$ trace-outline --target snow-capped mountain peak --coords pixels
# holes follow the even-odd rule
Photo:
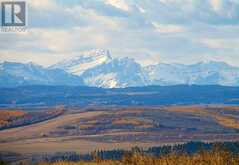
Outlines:
[[[112,60],[112,58],[109,51],[108,50],[96,49],[95,50],[87,51],[88,52],[83,52],[81,55],[73,57],[74,58],[64,60],[50,67],[53,68],[59,68],[63,69],[69,73],[80,76],[83,72],[89,69],[93,68],[97,66],[108,62]]]
[[[91,86],[103,87],[108,88],[119,88],[133,86],[143,86],[147,85],[148,80],[144,73],[140,64],[136,63],[134,59],[129,58],[125,57],[127,58],[122,58],[118,59],[118,58],[114,59],[108,63],[103,64],[94,68],[90,69],[86,71],[82,74],[82,77],[85,83]]]

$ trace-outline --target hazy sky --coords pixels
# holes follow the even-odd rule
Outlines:
[[[170,63],[174,62],[181,63],[193,63],[201,61],[215,60],[222,61],[239,66],[239,0],[27,0],[28,10],[28,32],[24,33],[6,33],[0,32],[0,61],[4,60],[22,62],[27,62],[31,61],[46,66],[68,57],[79,55],[84,51],[98,48],[110,50],[113,57],[130,57],[134,58],[143,65],[154,64],[160,62]]]

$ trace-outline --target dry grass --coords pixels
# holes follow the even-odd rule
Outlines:
[[[128,118],[120,119],[122,118],[113,119],[112,123],[110,124],[112,125],[116,125],[121,126],[130,125],[136,127],[144,128],[148,128],[153,127],[152,121],[144,119],[144,120],[136,118],[134,118],[130,117],[132,118]],[[81,124],[80,127],[81,130],[84,130],[94,128],[97,124],[101,122],[101,120],[102,120],[104,119],[99,120],[93,119]]]
[[[51,131],[56,130],[57,130],[57,128],[63,125],[74,123],[76,121],[83,119],[85,119],[100,115],[105,112],[98,111],[96,112],[85,112],[74,114],[70,114],[62,115],[58,117],[42,122],[26,126],[17,128],[9,129],[1,131],[0,132],[0,141],[3,140],[3,141],[10,140],[10,139],[14,141],[20,141],[23,139],[29,139],[36,138],[40,138],[42,134],[50,134]]]
[[[218,124],[219,124],[225,127],[239,129],[239,122],[233,117],[226,115],[221,115],[217,113],[217,110],[235,110],[239,110],[239,107],[235,106],[230,106],[214,107],[210,107],[210,109],[216,110],[214,111],[208,111],[208,109],[202,106],[171,106],[173,107],[168,107],[167,110],[171,112],[185,113],[189,113],[201,116],[208,116],[216,120]]]
[[[90,120],[86,122],[88,123],[86,124],[90,124],[95,125],[100,121],[96,120]]]
[[[122,160],[118,161],[108,160],[103,160],[97,159],[93,161],[89,162],[81,161],[83,162],[62,162],[64,161],[53,163],[54,164],[42,163],[38,164],[41,165],[238,165],[239,163],[239,157],[237,154],[236,156],[231,154],[231,153],[224,151],[211,151],[209,152],[205,152],[197,153],[193,155],[182,154],[180,155],[175,154],[171,154],[157,158],[156,157],[138,154],[129,155],[125,155]]]
[[[136,127],[147,128],[153,127],[152,121],[148,120],[143,120],[135,118],[126,118],[124,119],[116,119],[112,121],[112,124],[115,125],[131,125]]]
[[[239,106],[221,106],[219,107],[212,107],[213,109],[222,110],[226,110],[239,111]]]
[[[80,127],[81,130],[84,130],[93,128],[95,125],[93,124],[81,124]]]
[[[94,111],[75,113],[66,113],[56,118],[39,123],[16,128],[8,129],[0,131],[0,150],[3,151],[17,152],[29,154],[30,152],[38,153],[47,151],[51,153],[59,151],[60,152],[68,152],[74,150],[83,153],[87,153],[99,149],[109,150],[118,148],[127,149],[136,145],[141,146],[146,148],[151,146],[164,144],[167,143],[174,143],[191,140],[192,139],[199,139],[211,141],[218,140],[239,140],[238,132],[232,135],[224,133],[218,134],[211,133],[187,134],[182,138],[178,136],[181,130],[174,131],[167,131],[167,128],[161,128],[161,123],[163,124],[164,120],[161,116],[157,116],[157,111],[163,114],[167,109],[167,107],[163,107],[159,110],[152,109],[154,113],[150,109],[143,111],[144,115],[140,114],[136,116],[130,114],[129,116],[125,113],[121,116],[114,113],[121,112],[121,109],[114,111],[110,115],[108,111]],[[214,120],[208,119],[214,124],[218,123],[226,127],[238,127],[238,120],[236,123],[236,115],[232,116],[228,116],[230,112],[223,114],[218,112],[202,106],[175,106],[170,108],[176,112],[183,113],[180,122],[184,122],[185,120],[194,118],[194,114],[199,111],[204,111]],[[81,129],[69,130],[69,134],[52,134],[55,132],[62,131],[64,125],[73,125]],[[110,125],[112,120],[118,124],[124,124],[116,127],[109,128],[104,126],[109,123]],[[143,127],[145,128],[150,127],[150,124],[155,124],[153,128],[157,126],[159,127],[160,131],[154,131],[154,129],[140,129]],[[155,114],[158,118],[155,120],[150,116],[147,118],[143,116],[148,114],[146,113]],[[168,115],[172,115],[172,120],[176,119],[173,114],[177,114],[173,112]],[[97,129],[101,130],[95,134],[90,133]],[[137,111],[137,109],[132,110],[129,108],[128,113]],[[131,128],[126,126],[130,124],[134,124]],[[189,113],[189,115],[184,115],[183,111]],[[199,120],[201,115],[197,115]],[[192,123],[192,127],[194,127],[193,122],[189,121]],[[171,122],[171,120],[167,120],[166,122]],[[149,139],[152,137],[153,140]]]
[[[200,106],[172,106],[170,107],[165,108],[167,109],[167,111],[173,112],[177,112],[181,113],[179,112],[186,113],[191,113],[199,115],[203,116],[201,115],[208,115],[208,113],[204,107]]]
[[[95,119],[91,119],[81,124],[80,125],[80,129],[83,130],[94,128],[100,121]]]
[[[216,117],[215,115],[215,118],[219,124],[224,126],[226,127],[239,129],[239,121],[238,121],[235,119],[231,117],[221,116],[217,115]]]
[[[138,108],[136,109],[132,108],[130,109],[123,109],[119,111],[114,112],[112,113],[117,115],[130,114],[140,114],[146,111],[144,110],[146,109],[140,108],[142,109]]]

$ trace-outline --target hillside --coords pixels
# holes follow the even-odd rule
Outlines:
[[[184,85],[177,86],[154,86],[142,87],[115,89],[109,89],[89,87],[57,86],[29,86],[13,88],[0,88],[0,107],[18,106],[22,107],[41,106],[54,106],[58,105],[75,106],[101,106],[105,105],[114,106],[120,105],[123,106],[132,106],[139,105],[150,106],[154,105],[189,104],[239,104],[239,87],[211,86],[198,86],[194,85],[190,86]]]
[[[223,141],[239,141],[239,130],[238,126],[239,106],[193,105],[195,106],[187,106],[131,107],[95,107],[81,108],[77,107],[71,108],[66,108],[65,113],[54,117],[54,111],[50,111],[53,117],[46,119],[47,111],[32,112],[31,116],[38,120],[38,123],[29,123],[25,126],[20,124],[18,128],[7,129],[0,131],[0,151],[19,153],[28,155],[29,154],[51,153],[60,152],[69,152],[73,151],[81,153],[88,153],[96,150],[129,149],[135,146],[146,148],[157,145],[182,143],[192,141],[204,141],[208,142]],[[29,117],[24,121],[33,121]],[[40,122],[39,119],[45,119],[44,121]]]

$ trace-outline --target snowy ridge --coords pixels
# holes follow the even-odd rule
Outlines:
[[[72,74],[80,76],[83,72],[87,70],[95,67],[104,63],[105,63],[109,62],[112,58],[108,50],[101,50],[98,49],[87,52],[83,52],[83,54],[79,56],[77,56],[71,59],[67,59],[52,66],[50,67],[53,68],[58,68],[63,69],[68,72]]]
[[[156,65],[152,65],[145,67],[143,67],[131,58],[112,58],[108,50],[92,50],[94,51],[85,52],[81,55],[70,59],[67,59],[48,68],[42,68],[44,67],[32,63],[26,64],[5,62],[0,64],[0,86],[13,86],[34,84],[59,85],[82,85],[109,88],[120,88],[138,86],[158,85],[165,86],[186,84],[184,85],[214,85],[235,86],[239,86],[239,67],[235,67],[223,62],[210,61],[208,62],[200,62],[192,65],[176,64],[168,64],[160,63]]]
[[[147,81],[148,81],[147,77],[145,77],[142,67],[132,59],[128,58],[123,58],[119,59],[114,59],[108,63],[103,64],[94,68],[88,70],[82,74],[82,77],[84,81],[84,83],[89,85],[90,86],[104,87],[109,88],[113,88],[117,87],[118,88],[122,87],[137,86],[144,86],[148,84]]]
[[[173,64],[161,64],[150,66],[144,68],[145,72],[149,75],[149,79],[151,80],[151,84],[162,85],[169,85],[186,84],[209,85],[219,85],[234,86],[238,86],[239,84],[239,68],[231,66],[223,62],[219,62],[211,61],[209,62],[202,62],[195,64],[191,65]]]
[[[158,85],[174,85],[183,84],[214,85],[239,86],[239,68],[231,66],[223,62],[207,61],[209,62],[202,62],[191,65],[175,64],[167,64],[161,63],[154,65],[143,67],[140,64],[136,63],[134,59],[126,58],[122,58],[120,59],[111,57],[109,51],[105,50],[96,50],[83,54],[84,55],[63,62],[63,66],[61,63],[56,65],[54,65],[72,74],[80,75],[86,85],[90,86],[103,87],[108,88],[137,86]]]

